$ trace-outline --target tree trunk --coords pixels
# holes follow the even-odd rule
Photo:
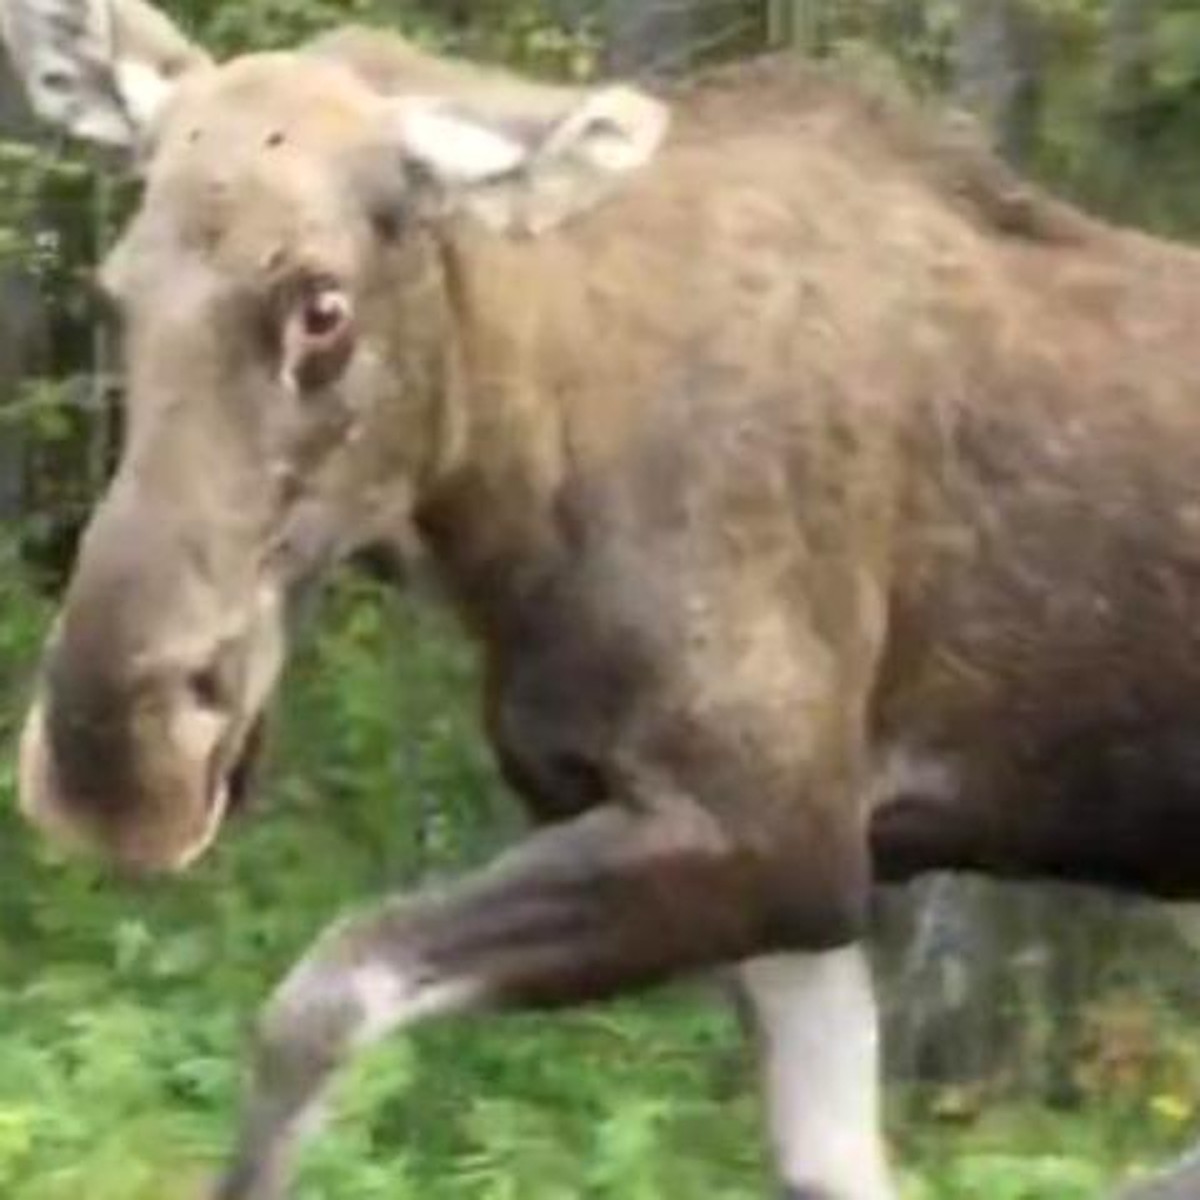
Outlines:
[[[1018,164],[1028,159],[1036,138],[1041,105],[1040,52],[1038,32],[1033,15],[1020,0],[965,0],[959,34],[955,93],[958,102],[977,114],[989,129],[999,152],[1009,161]]]
[[[1150,78],[1154,55],[1153,33],[1157,7],[1157,0],[1109,0],[1106,47],[1108,75],[1107,87],[1109,111],[1118,116],[1136,114],[1145,95]]]
[[[0,529],[10,528],[23,514],[25,458],[25,439],[18,423],[5,419],[4,409],[14,401],[23,380],[40,354],[44,340],[44,324],[36,290],[31,280],[14,267],[0,265]],[[0,51],[0,139],[30,134],[30,118],[19,87],[5,56]]]
[[[694,10],[698,5],[691,0],[624,0],[607,0],[605,7],[606,45],[604,63],[607,73],[622,76],[649,76],[674,73],[690,65]]]
[[[1162,156],[1162,148],[1154,133],[1163,115],[1150,102],[1154,53],[1154,25],[1158,7],[1156,0],[1109,0],[1106,39],[1104,50],[1106,74],[1102,117],[1108,137],[1097,191],[1107,210],[1121,217],[1129,213],[1141,190],[1145,170],[1153,170]]]

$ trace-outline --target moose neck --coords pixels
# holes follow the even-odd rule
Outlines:
[[[568,471],[567,434],[569,415],[547,372],[547,343],[553,341],[542,280],[534,281],[544,256],[538,243],[513,244],[477,230],[457,226],[446,232],[441,244],[445,286],[453,328],[454,351],[444,389],[441,466],[418,507],[418,523],[442,575],[471,625],[482,631],[504,623],[505,615],[552,568],[562,541],[555,527],[554,500]]]

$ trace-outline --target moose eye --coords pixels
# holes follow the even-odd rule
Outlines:
[[[324,340],[335,336],[349,322],[350,306],[348,298],[339,290],[332,287],[326,287],[305,298],[302,303],[300,318],[302,322],[304,335],[314,341]]]
[[[286,385],[296,390],[307,391],[330,385],[347,366],[354,343],[353,307],[350,297],[340,285],[330,282],[319,282],[306,287],[294,301],[285,319],[282,340],[281,376]]]

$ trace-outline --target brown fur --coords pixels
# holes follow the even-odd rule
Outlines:
[[[575,495],[653,597],[634,624],[652,626],[684,707],[741,714],[760,728],[759,760],[812,751],[811,729],[865,714],[863,773],[895,743],[945,761],[960,775],[953,801],[909,793],[881,798],[875,843],[879,870],[890,877],[934,866],[976,866],[1012,873],[1051,873],[1191,894],[1198,878],[1167,830],[1194,812],[1164,759],[1164,738],[1184,739],[1199,671],[1189,647],[1196,611],[1190,573],[1194,404],[1200,369],[1189,339],[1200,311],[1200,257],[1103,226],[1029,189],[1019,190],[996,164],[783,63],[760,64],[684,96],[674,140],[656,172],[567,237],[537,247],[466,243],[461,328],[484,319],[491,338],[530,347],[507,395],[487,406],[486,447],[448,499],[436,495],[423,512],[470,608],[492,614],[524,555],[550,555]],[[826,651],[839,663],[825,687],[830,716],[805,710],[804,694]],[[1152,759],[1124,782],[1110,755]]]

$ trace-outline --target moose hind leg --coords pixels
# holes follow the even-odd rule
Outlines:
[[[276,1200],[285,1195],[295,1153],[317,1124],[322,1095],[336,1070],[359,1049],[404,1024],[460,1010],[568,1004],[597,999],[684,972],[767,952],[771,899],[758,871],[748,870],[744,849],[730,843],[723,828],[698,805],[676,801],[642,808],[606,807],[535,834],[490,869],[441,894],[391,901],[331,929],[285,980],[265,1011],[253,1061],[248,1098],[232,1164],[218,1188],[218,1200]]]
[[[877,1018],[869,966],[858,945],[818,954],[787,954],[760,958],[743,963],[739,974],[759,1047],[765,1106],[786,1200],[893,1200],[895,1194],[890,1181],[881,1129]]]

